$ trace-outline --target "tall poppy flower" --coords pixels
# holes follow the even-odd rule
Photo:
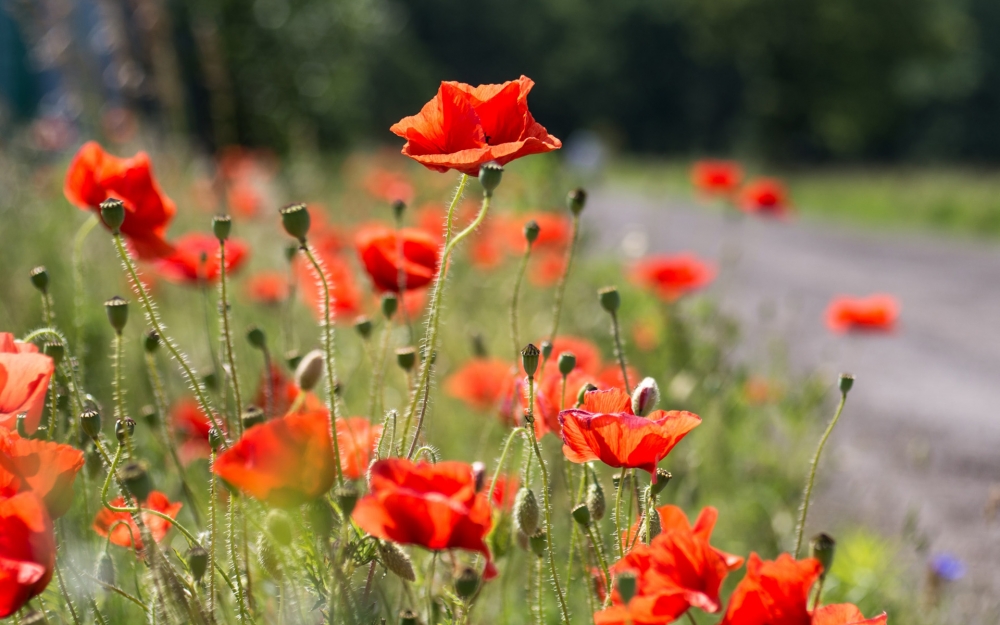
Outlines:
[[[346,479],[359,479],[364,476],[382,432],[382,425],[373,425],[366,419],[361,416],[336,420],[336,427],[341,458],[341,471]]]
[[[84,463],[84,456],[82,452],[68,445],[48,441],[22,438],[16,433],[0,427],[0,474],[7,473],[7,477],[0,476],[0,486],[5,482],[17,484],[17,491],[31,491],[43,500],[51,518],[62,517],[72,505],[74,480]]]
[[[25,492],[0,500],[0,619],[7,618],[16,612],[32,598],[42,593],[50,581],[55,567],[56,549],[52,522],[41,499],[35,493]]]
[[[11,430],[15,429],[17,416],[25,413],[25,429],[30,434],[37,430],[44,409],[45,399],[50,380],[54,372],[54,364],[51,358],[39,353],[35,345],[16,341],[13,334],[0,332],[0,427],[5,427]]]
[[[709,195],[716,195],[727,196],[733,194],[738,187],[743,177],[743,170],[738,162],[726,160],[710,160],[698,160],[692,168],[691,177],[693,185],[702,193]]]
[[[322,248],[317,248],[317,255],[325,275],[332,299],[333,315],[335,319],[355,316],[361,310],[361,295],[350,267],[340,255],[322,251]],[[324,313],[324,296],[320,282],[310,262],[303,257],[296,260],[295,270],[296,278],[302,299],[312,308],[317,317],[321,318]]]
[[[144,545],[139,529],[131,515],[126,512],[116,512],[103,507],[95,517],[92,527],[98,535],[109,538],[111,543],[128,548],[134,547],[137,552],[142,552]],[[166,495],[158,491],[151,491],[140,507],[156,511],[175,519],[184,504],[171,502]],[[174,523],[162,517],[142,511],[141,517],[153,540],[159,544],[166,536]],[[126,501],[120,496],[110,503],[115,507],[126,507]]]
[[[869,332],[884,332],[893,330],[899,315],[900,307],[898,300],[893,296],[885,294],[875,294],[867,297],[838,296],[833,299],[828,306],[825,315],[827,327],[835,333],[845,333],[854,331]]]
[[[426,462],[414,463],[406,459],[395,458],[377,461],[370,469],[370,493],[359,500],[352,514],[354,521],[365,531],[375,537],[403,544],[419,545],[431,550],[463,549],[480,553],[487,558],[487,578],[496,575],[485,539],[492,525],[490,505],[485,494],[477,491],[472,467],[466,463],[449,461],[432,464]]]
[[[375,224],[360,228],[355,236],[355,242],[358,253],[366,271],[379,291],[400,292],[400,274],[403,274],[405,282],[403,289],[407,290],[420,288],[429,284],[433,279],[437,271],[439,248],[437,241],[431,234],[421,229],[405,228],[399,230],[400,243],[395,229],[379,224]]]
[[[329,413],[324,410],[290,414],[250,428],[235,444],[218,456],[212,471],[232,486],[257,499],[277,507],[291,507],[319,497],[330,490],[336,477],[336,469],[329,429]]]
[[[157,261],[155,266],[158,274],[173,282],[195,286],[218,281],[221,267],[219,257],[220,245],[218,239],[212,234],[195,232],[187,234],[176,240],[174,253]],[[226,241],[226,273],[230,274],[238,270],[249,257],[249,249],[246,243],[239,239],[231,238]]]
[[[633,276],[636,282],[654,292],[665,301],[674,301],[685,294],[705,287],[714,280],[716,273],[715,266],[689,253],[674,255],[657,255],[648,257],[638,262],[633,269]]]
[[[272,270],[268,271],[261,271],[249,277],[245,286],[247,297],[254,302],[267,305],[276,305],[285,301],[289,292],[289,277],[283,272]]]
[[[64,186],[64,194],[70,202],[82,209],[93,211],[100,217],[100,203],[111,197],[122,200],[127,212],[120,230],[131,242],[139,257],[145,259],[159,258],[168,255],[173,248],[165,239],[167,229],[176,211],[173,201],[162,192],[153,174],[149,156],[143,151],[130,158],[119,158],[109,154],[96,142],[91,141],[83,145],[74,157],[68,169]]]
[[[638,468],[651,473],[655,481],[656,466],[686,434],[700,424],[701,418],[687,411],[654,411],[647,417],[636,416],[632,412],[630,396],[619,388],[605,391],[592,391],[586,394],[582,409],[567,409],[558,414],[562,428],[563,452],[567,459],[578,464],[598,460],[612,467]]]
[[[469,361],[445,380],[445,390],[447,394],[464,402],[476,411],[487,411],[496,409],[502,399],[513,391],[514,380],[515,376],[510,362],[497,358],[476,358]]]
[[[787,190],[782,182],[773,178],[759,178],[748,183],[740,193],[739,208],[745,212],[778,217],[784,216],[790,212],[791,208]]]
[[[416,115],[404,118],[391,127],[390,131],[407,140],[401,152],[430,169],[442,172],[452,169],[473,176],[477,175],[481,166],[490,161],[496,161],[503,165],[520,157],[559,149],[562,143],[534,120],[527,107],[527,97],[535,82],[522,75],[519,80],[475,87],[457,82],[442,82],[436,96]]]

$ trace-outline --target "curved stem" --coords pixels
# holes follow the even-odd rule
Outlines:
[[[495,470],[493,474],[490,488],[488,492],[487,501],[492,505],[494,493],[496,486],[498,476],[502,473],[505,461],[511,444],[517,435],[526,435],[524,428],[518,427],[511,431],[504,445]]]
[[[425,387],[422,391],[425,398],[421,405],[414,433],[407,455],[407,459],[412,459],[414,452],[419,440],[420,433],[422,429],[428,405],[426,398],[429,394],[430,390],[431,376],[428,376],[427,382]],[[429,365],[429,369],[433,367],[433,364]]]
[[[612,581],[606,559],[595,532],[593,524],[587,526],[587,535],[593,546],[600,567],[605,579],[605,588],[610,590]],[[607,591],[607,598],[610,600],[611,593]]]
[[[520,260],[518,267],[512,295],[510,310],[510,323],[512,342],[513,340],[515,366],[520,364],[521,345],[519,334],[519,298],[520,290],[525,272],[530,256],[532,248],[532,244],[526,241],[527,245],[526,249]]]
[[[242,416],[243,407],[230,326],[230,314],[227,293],[226,247],[224,241],[220,241],[219,257],[220,261],[220,284],[221,314],[222,328],[226,351],[227,364],[229,369],[228,374],[232,387],[235,403],[235,414],[238,430],[242,434],[243,428],[241,414]],[[270,376],[269,370],[266,375]]]
[[[558,331],[565,293],[566,287],[579,237],[579,215],[574,215],[572,221],[572,236],[570,245],[567,251],[564,270],[557,285],[556,290],[553,308],[553,317],[552,328],[549,337],[549,342],[554,342]]]
[[[821,438],[811,463],[809,477],[805,489],[796,531],[796,545],[794,553],[795,558],[799,557],[813,488],[819,461],[825,445],[840,417],[846,402],[847,393],[842,392],[840,401],[834,416]]]

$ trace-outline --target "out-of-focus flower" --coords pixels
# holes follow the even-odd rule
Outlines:
[[[274,394],[272,399],[273,403],[270,414],[283,415],[287,413],[298,396],[300,391],[291,377],[285,375],[280,366],[272,364],[270,371],[271,378],[270,382]],[[325,404],[314,393],[308,392],[301,407],[302,412],[321,410],[325,409]],[[268,382],[266,374],[262,374],[254,399],[254,404],[263,407],[267,406],[267,386]]]
[[[565,271],[566,263],[565,255],[561,252],[550,250],[540,250],[537,254],[533,254],[528,273],[529,280],[535,287],[549,287],[556,284]]]
[[[961,579],[965,576],[967,569],[966,565],[958,558],[951,554],[943,553],[932,556],[929,561],[929,567],[933,575],[944,581],[951,582],[957,581]]]
[[[449,395],[466,403],[475,410],[486,411],[497,409],[502,399],[512,393],[516,375],[510,362],[497,358],[475,358],[468,362],[445,380],[445,390]]]
[[[389,202],[401,201],[407,204],[412,203],[415,193],[413,185],[407,177],[402,173],[381,168],[375,168],[364,179],[365,190],[374,197]]]
[[[404,290],[420,288],[429,284],[433,279],[437,270],[439,249],[436,240],[424,230],[412,228],[405,228],[398,230],[401,243],[397,243],[397,231],[386,226],[376,224],[359,229],[355,236],[357,251],[366,271],[379,291],[400,292],[400,273],[404,276]]]
[[[673,301],[688,293],[703,288],[714,280],[716,273],[714,266],[690,253],[673,255],[659,255],[647,257],[636,264],[633,269],[633,277],[641,285],[650,289],[665,301]]]
[[[32,598],[42,593],[50,581],[55,567],[56,547],[52,522],[41,499],[35,493],[25,492],[0,500],[0,618],[7,618],[16,612]]]
[[[0,427],[15,430],[18,415],[25,413],[25,429],[28,434],[33,434],[37,429],[41,419],[50,380],[54,372],[54,364],[51,358],[39,353],[35,345],[15,340],[14,335],[10,333],[0,333]]]
[[[73,501],[75,477],[84,464],[84,457],[82,452],[68,445],[48,441],[22,438],[15,432],[0,426],[0,497],[9,496],[17,492],[31,491],[43,500],[50,516],[56,518],[63,516],[69,509]]]
[[[251,183],[244,181],[240,181],[231,185],[226,191],[226,198],[227,204],[233,213],[236,215],[248,217],[255,215],[259,212],[260,208],[263,203],[263,199],[258,191]]]
[[[894,329],[900,312],[900,306],[898,300],[891,295],[883,294],[876,294],[866,297],[837,296],[828,305],[825,316],[827,327],[835,333],[845,333],[854,331],[869,332],[886,332]]]
[[[753,405],[761,405],[775,402],[781,399],[782,393],[780,386],[764,377],[758,376],[751,376],[745,382],[743,388],[743,395],[748,404]]]
[[[401,152],[428,168],[442,172],[452,169],[473,176],[478,175],[480,167],[487,162],[496,161],[502,165],[520,157],[559,149],[562,143],[535,121],[527,107],[527,96],[535,83],[523,75],[518,81],[474,87],[459,82],[442,82],[434,99],[427,103],[417,115],[404,118],[390,128],[393,133],[407,140]]]
[[[248,298],[255,302],[268,305],[276,305],[282,303],[288,297],[289,289],[289,279],[286,273],[274,270],[259,271],[248,278],[245,287]]]
[[[360,479],[366,472],[376,445],[382,432],[382,425],[373,425],[364,417],[352,417],[336,420],[336,427],[341,457],[341,470],[346,479]]]
[[[110,542],[123,547],[129,548],[134,546],[135,550],[141,552],[145,546],[138,527],[130,514],[126,512],[115,512],[104,507],[96,515],[92,527],[99,536],[108,537],[110,531]],[[175,519],[184,504],[170,502],[166,495],[158,491],[151,491],[140,507],[156,511]],[[159,516],[143,512],[142,519],[154,540],[158,543],[165,538],[173,524],[169,521]],[[109,503],[115,507],[126,507],[126,501],[120,496]]]
[[[653,323],[646,321],[638,321],[632,327],[632,340],[635,346],[640,350],[646,352],[651,351],[659,345],[660,337],[656,327]]]
[[[338,255],[322,253],[317,250],[317,255],[325,274],[332,298],[332,312],[334,319],[351,319],[360,312],[361,302],[361,295],[350,267],[346,260]],[[324,297],[321,283],[307,258],[297,258],[295,267],[296,279],[299,286],[298,290],[302,298],[314,312],[318,318],[322,319]]]
[[[180,441],[179,456],[182,463],[187,464],[197,459],[209,457],[211,450],[209,443],[209,433],[212,427],[212,423],[208,417],[202,410],[198,402],[193,397],[185,397],[176,402],[170,412],[170,419],[173,432]],[[217,421],[222,425],[222,419],[217,416]]]
[[[576,368],[586,373],[594,375],[598,374],[603,367],[601,354],[599,348],[591,341],[584,338],[568,335],[562,335],[556,337],[552,342],[553,346],[552,353],[554,359],[558,359],[559,353],[570,352],[576,356]],[[579,389],[573,389],[574,393]]]
[[[519,478],[515,473],[508,475],[497,475],[484,486],[483,492],[489,493],[491,489],[493,490],[492,505],[497,508],[506,511],[510,511],[513,506],[516,492],[518,491]],[[492,485],[495,480],[495,486]]]
[[[157,261],[155,267],[159,275],[174,283],[196,286],[213,283],[218,280],[221,266],[219,259],[220,243],[214,235],[206,233],[189,233],[177,239],[173,253]],[[231,238],[226,241],[226,270],[228,276],[240,269],[249,256],[249,249],[246,243],[237,238]]]
[[[777,217],[787,216],[791,210],[788,194],[783,183],[777,179],[769,178],[759,178],[748,183],[740,193],[739,208],[745,212]]]
[[[738,162],[726,160],[700,160],[695,163],[692,169],[691,176],[692,182],[698,191],[707,195],[728,196],[733,194],[739,186],[743,177],[743,170]]]

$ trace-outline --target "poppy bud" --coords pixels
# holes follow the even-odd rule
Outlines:
[[[246,408],[241,416],[242,424],[244,429],[249,429],[264,422],[265,420],[265,415],[263,410],[259,406],[251,405]]]
[[[128,301],[119,296],[115,296],[105,302],[105,306],[108,319],[111,325],[117,334],[121,335],[128,320]]]
[[[533,491],[525,487],[521,487],[517,493],[514,504],[515,521],[518,529],[528,536],[533,535],[538,528],[539,516],[539,509],[536,497]]]
[[[479,174],[479,180],[484,192],[487,197],[492,196],[493,192],[499,185],[501,181],[504,169],[500,164],[495,161],[490,161],[481,166]]]
[[[49,282],[49,277],[45,266],[37,266],[30,271],[30,279],[34,287],[43,294],[47,293],[47,289]]]
[[[121,478],[129,492],[133,495],[138,502],[142,502],[146,500],[152,490],[152,483],[145,463],[134,461],[130,461],[121,470]]]
[[[283,510],[277,509],[272,509],[267,515],[265,521],[265,527],[267,531],[277,544],[284,546],[291,544],[293,537],[293,527],[289,514]]]
[[[148,353],[154,353],[158,348],[160,344],[160,336],[155,330],[149,329],[144,335],[144,340],[143,344],[144,350]]]
[[[187,555],[187,563],[190,571],[195,582],[200,582],[207,571],[209,556],[208,551],[198,544],[194,544],[189,549]]]
[[[389,570],[402,579],[409,581],[415,581],[415,574],[412,563],[408,555],[395,543],[383,541],[379,541],[378,546],[379,555],[383,565]]]
[[[672,478],[672,474],[668,471],[659,467],[655,473],[655,478],[650,485],[651,491],[654,496],[659,494],[666,486]]]
[[[18,434],[21,438],[30,438],[26,430],[26,413],[22,413],[17,415],[16,420],[16,430]]]
[[[540,352],[538,348],[532,344],[528,344],[521,352],[523,368],[528,378],[533,378],[538,367]]]
[[[303,357],[298,351],[293,349],[286,352],[285,356],[285,360],[288,368],[293,370],[297,368]]]
[[[567,199],[567,205],[573,214],[578,216],[584,208],[587,198],[587,192],[582,188],[578,188],[569,192]]]
[[[397,223],[401,223],[406,209],[406,203],[403,201],[398,199],[393,202],[392,207],[394,217]]]
[[[125,219],[126,213],[124,205],[121,200],[113,198],[109,198],[100,203],[99,207],[102,219],[115,236],[120,234],[120,229]]]
[[[400,625],[419,625],[419,619],[417,614],[410,610],[406,610],[400,613]]]
[[[141,408],[140,413],[147,426],[151,428],[158,428],[160,424],[159,416],[154,405],[146,405]]]
[[[363,339],[367,339],[370,337],[373,327],[372,321],[367,316],[358,316],[355,321],[354,327],[357,332]]]
[[[662,532],[661,520],[658,512],[654,511],[654,513],[649,516],[648,523],[649,533],[648,538],[646,530],[647,528],[645,515],[640,520],[639,537],[642,542],[648,544]]]
[[[216,426],[209,429],[208,437],[208,441],[213,452],[217,452],[222,445],[224,438],[222,432]]]
[[[529,246],[536,241],[540,233],[540,226],[535,220],[531,220],[526,223],[523,230],[524,236]]]
[[[465,567],[461,572],[454,585],[456,593],[462,600],[467,600],[473,596],[479,587],[480,578],[476,571],[470,567]]]
[[[589,509],[585,503],[581,503],[572,509],[572,515],[575,521],[580,525],[585,528],[589,526],[591,521],[591,517]]]
[[[553,345],[549,340],[545,340],[540,343],[540,349],[543,360],[548,360],[552,353]]]
[[[96,438],[99,434],[101,430],[101,416],[99,412],[95,410],[87,410],[82,412],[79,417],[82,431],[92,438]]]
[[[636,594],[637,586],[637,581],[635,573],[628,571],[621,571],[615,578],[615,582],[618,592],[622,599],[622,603],[627,605]]]
[[[836,542],[832,537],[825,533],[820,533],[813,537],[810,543],[811,557],[819,561],[823,568],[821,574],[821,578],[825,578],[833,563],[835,552]]]
[[[257,556],[258,562],[263,570],[267,572],[273,579],[280,580],[282,576],[281,571],[279,558],[272,542],[266,534],[262,533],[257,536]]]
[[[65,355],[65,350],[62,343],[54,342],[48,342],[43,345],[42,352],[53,360],[54,366],[58,367],[61,363]]]
[[[482,333],[474,333],[471,338],[473,355],[477,358],[484,358],[488,356],[488,353]]]
[[[850,391],[853,386],[855,378],[852,374],[848,373],[842,373],[839,377],[839,388],[842,394],[845,395]]]
[[[330,505],[325,500],[321,499],[313,502],[306,508],[308,521],[314,534],[323,542],[328,541],[333,529],[335,520],[333,511]]]
[[[134,420],[128,417],[117,420],[115,427],[115,432],[117,440],[120,444],[125,442],[126,437],[130,438],[133,436],[136,424]]]
[[[606,311],[612,314],[616,313],[620,306],[621,300],[617,288],[612,286],[603,288],[598,291],[599,299],[601,307]]]
[[[543,531],[538,531],[537,533],[529,537],[529,545],[532,551],[536,556],[540,557],[544,556],[547,545],[547,534]]]
[[[649,415],[655,408],[659,401],[659,389],[655,380],[650,377],[645,377],[633,391],[632,398],[632,410],[635,415],[645,417]]]
[[[96,568],[96,575],[97,579],[106,585],[114,587],[116,578],[114,562],[110,555],[105,551],[99,556]]]
[[[297,239],[301,244],[305,244],[306,236],[310,227],[310,215],[305,204],[292,204],[280,209],[280,213],[283,227],[289,235]]]
[[[299,389],[306,392],[311,391],[317,384],[321,378],[324,366],[324,357],[321,351],[317,350],[313,350],[304,356],[296,368],[295,373],[295,381]]]
[[[602,520],[606,511],[606,502],[604,492],[599,482],[595,480],[590,483],[587,492],[585,502],[592,519],[596,521]]]
[[[359,493],[356,487],[352,484],[347,484],[337,488],[334,493],[340,510],[342,514],[345,518],[350,517],[359,498]]]
[[[266,350],[266,334],[261,328],[255,325],[251,325],[247,330],[246,337],[249,343],[254,347],[260,350]]]
[[[587,383],[582,386],[578,392],[577,397],[577,407],[584,403],[586,394],[590,392],[598,390],[598,389],[593,383]]]
[[[202,381],[206,388],[214,391],[218,389],[218,385],[219,381],[217,377],[214,372],[208,372],[202,376]]]
[[[526,551],[530,550],[529,537],[518,529],[513,532],[517,544],[522,550]]]
[[[501,514],[497,519],[493,527],[487,536],[486,541],[489,547],[490,551],[496,559],[501,559],[510,551],[512,535],[512,522],[509,514]]]
[[[391,319],[398,309],[398,299],[396,295],[389,293],[382,295],[381,302],[381,310],[385,319]]]
[[[223,242],[228,239],[231,231],[232,223],[232,218],[228,215],[218,215],[213,218],[212,225],[213,233],[220,242]]]
[[[576,366],[576,356],[571,352],[563,352],[559,355],[558,362],[558,366],[560,373],[563,377],[568,376]]]
[[[413,346],[396,349],[396,354],[397,364],[403,369],[408,372],[411,371],[415,364],[416,360],[416,350]]]
[[[471,463],[476,493],[481,492],[485,485],[485,464],[479,461]]]

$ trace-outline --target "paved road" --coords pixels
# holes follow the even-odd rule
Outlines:
[[[966,599],[982,604],[1000,598],[1000,522],[991,527],[984,512],[991,488],[1000,484],[1000,246],[913,235],[864,234],[802,219],[785,222],[754,219],[728,220],[719,212],[676,200],[646,197],[620,188],[606,188],[594,194],[587,210],[599,246],[619,249],[628,232],[633,245],[647,239],[649,252],[689,250],[716,260],[727,252],[739,260],[715,289],[725,309],[741,317],[752,343],[780,334],[788,344],[793,364],[803,371],[853,372],[858,378],[835,439],[815,519],[860,519],[891,535],[900,535],[907,513],[915,513],[933,551],[953,552],[969,564],[969,576],[954,589]],[[822,314],[831,296],[840,293],[862,295],[883,291],[897,295],[903,304],[899,331],[889,336],[833,336],[823,327]],[[774,309],[776,316],[764,322],[761,307]]]

